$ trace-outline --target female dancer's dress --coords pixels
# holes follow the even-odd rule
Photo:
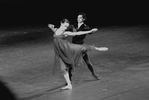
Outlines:
[[[81,60],[84,53],[86,53],[86,52],[91,50],[95,50],[95,46],[85,45],[80,45],[71,43],[67,41],[65,35],[61,34],[62,35],[55,35],[54,33],[54,48],[55,54],[54,69],[58,66],[56,66],[57,62],[57,61],[61,60],[66,66],[61,66],[61,70],[65,69],[66,70],[70,67],[72,67],[73,70],[78,64]],[[54,70],[52,71],[56,72]],[[63,67],[65,68],[62,68]]]

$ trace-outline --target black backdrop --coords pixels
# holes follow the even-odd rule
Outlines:
[[[148,12],[148,8],[149,8],[146,1],[140,0],[85,0],[36,0],[4,0],[0,1],[0,26],[3,27],[21,26],[26,25],[47,25],[48,23],[52,23],[59,24],[59,21],[65,18],[69,19],[72,24],[76,21],[77,14],[80,12],[85,12],[87,15],[87,23],[91,25],[105,26],[108,25],[133,25],[144,24],[148,24],[148,16],[149,18]]]

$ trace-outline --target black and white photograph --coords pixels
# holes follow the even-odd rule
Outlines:
[[[149,94],[149,17],[148,10],[149,8],[147,0],[72,0],[0,0],[0,85],[1,95],[0,100],[149,100],[148,92]]]

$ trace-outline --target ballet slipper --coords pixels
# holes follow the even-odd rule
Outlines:
[[[68,72],[64,75],[65,80],[66,80],[67,84],[64,88],[63,86],[62,89],[72,89],[71,81],[70,81]]]
[[[67,86],[60,88],[63,90],[68,90],[72,89],[72,85],[67,85]]]
[[[98,47],[100,48],[96,48],[96,50],[101,51],[107,51],[109,49],[106,47]]]

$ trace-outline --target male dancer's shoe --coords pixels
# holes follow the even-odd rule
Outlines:
[[[92,74],[93,76],[96,80],[100,80],[102,78],[100,76],[96,74]]]

